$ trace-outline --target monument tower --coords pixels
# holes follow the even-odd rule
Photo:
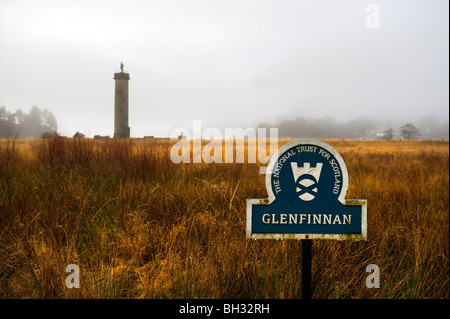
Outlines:
[[[114,73],[115,85],[115,100],[114,104],[115,108],[114,131],[114,138],[130,138],[130,129],[128,121],[129,108],[128,103],[128,82],[130,78],[128,73],[124,73],[123,68],[123,63],[121,63],[121,73]]]

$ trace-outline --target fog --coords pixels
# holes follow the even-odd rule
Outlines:
[[[272,126],[297,119],[317,120],[329,117],[339,124],[364,118],[376,124],[377,130],[410,122],[417,124],[431,121],[448,134],[449,98],[448,0],[349,1],[226,0],[144,1],[33,1],[17,0],[0,2],[0,104],[12,112],[19,108],[27,112],[34,105],[51,111],[58,121],[58,131],[64,135],[73,135],[77,130],[91,137],[97,134],[112,136],[114,121],[114,75],[122,62],[130,75],[129,98],[131,136],[168,136],[173,127],[192,127],[193,120],[201,120],[205,127],[247,127],[267,123]],[[379,9],[379,28],[369,28],[367,6],[373,2]]]
[[[335,118],[328,116],[321,118],[314,118],[296,117],[291,119],[287,119],[277,123],[259,123],[257,127],[266,129],[265,134],[269,134],[269,129],[274,127],[278,129],[278,137],[285,138],[294,138],[298,137],[313,138],[344,138],[374,140],[385,139],[390,140],[413,139],[421,139],[430,140],[443,139],[448,140],[449,134],[449,127],[448,122],[441,121],[435,116],[423,116],[414,123],[408,123],[389,120],[375,120],[363,116],[345,121],[337,121]],[[404,130],[407,130],[406,135]]]

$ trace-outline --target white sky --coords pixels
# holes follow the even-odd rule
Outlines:
[[[113,135],[114,104],[114,72],[118,72],[121,60],[129,74],[131,136],[167,136],[173,127],[192,128],[192,120],[199,119],[204,127],[244,127],[261,122],[277,123],[286,118],[332,116],[341,121],[363,116],[404,121],[412,121],[431,113],[448,122],[449,113],[449,6],[447,0],[397,0],[393,1],[333,0],[178,0],[138,1],[0,0],[0,103],[12,112],[19,108],[27,112],[34,105],[51,110],[59,121],[61,134],[71,135],[78,130],[91,137],[95,134]],[[366,28],[367,4],[377,4],[380,10],[380,29]]]

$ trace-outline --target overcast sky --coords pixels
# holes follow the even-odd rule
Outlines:
[[[411,122],[431,113],[448,122],[449,110],[449,5],[447,0],[397,0],[393,1],[331,0],[179,0],[129,1],[0,0],[0,103],[12,112],[19,108],[27,112],[33,105],[51,110],[58,119],[61,133],[69,136],[78,130],[91,137],[95,134],[112,136],[114,127],[114,73],[120,71],[120,61],[130,74],[129,97],[131,135],[137,137],[145,135],[167,136],[173,127],[192,128],[192,120],[201,120],[203,126],[242,127],[260,122],[277,123],[283,119],[301,116],[317,118],[328,116],[344,121],[362,116]],[[379,28],[367,28],[366,20],[373,12],[365,12],[370,3],[379,7]]]

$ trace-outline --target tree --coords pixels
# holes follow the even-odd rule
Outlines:
[[[15,117],[17,122],[17,124],[21,125],[23,123],[25,116],[24,112],[19,108],[20,109],[17,109],[15,113]]]
[[[0,107],[0,120],[4,120],[6,117],[6,108],[4,105]]]
[[[401,127],[400,130],[400,136],[404,139],[408,140],[409,139],[415,139],[419,136],[421,135],[420,130],[415,127],[412,123],[407,123],[407,124]]]
[[[388,128],[390,129],[385,130],[383,134],[383,138],[387,140],[392,140],[394,138],[395,130],[392,128]]]
[[[44,109],[42,113],[44,124],[46,126],[52,130],[56,130],[57,128],[57,122],[56,118],[52,112],[46,109]]]
[[[8,111],[7,114],[7,119],[10,123],[15,124],[16,122],[16,117],[15,113],[12,113]]]
[[[32,106],[27,116],[26,117],[28,123],[32,126],[38,127],[39,126],[43,123],[42,114],[42,112],[40,108],[36,106]]]

